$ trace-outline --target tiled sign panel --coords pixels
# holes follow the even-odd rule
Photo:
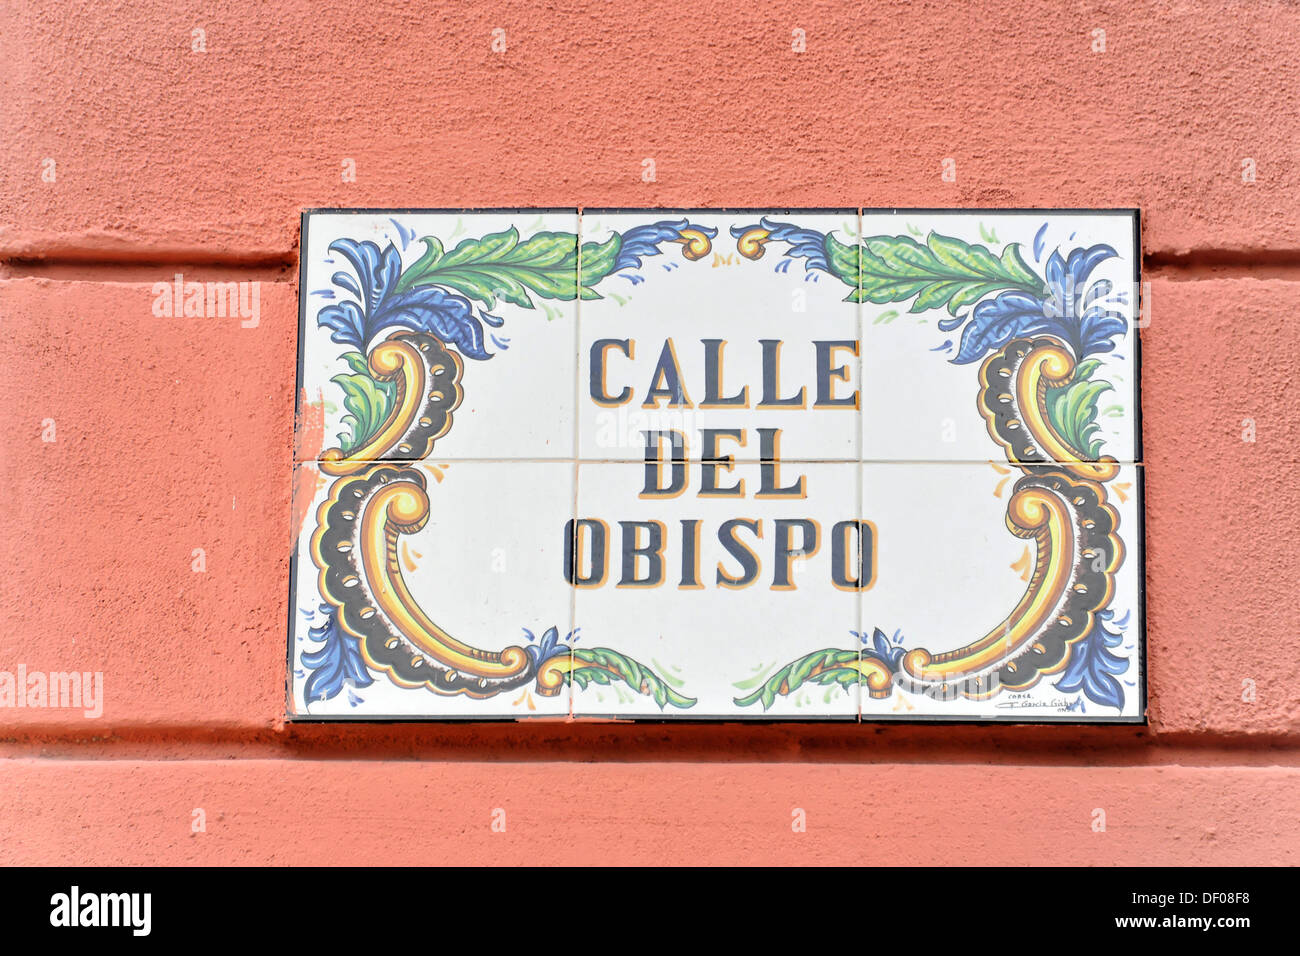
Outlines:
[[[304,217],[288,711],[297,718],[880,720],[1142,721],[1144,713],[1137,224],[1133,211],[884,211],[851,210],[315,211]]]

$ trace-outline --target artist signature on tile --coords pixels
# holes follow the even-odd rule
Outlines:
[[[1077,710],[1077,705],[1066,698],[1062,697],[1040,700],[1026,696],[1021,698],[1014,698],[994,704],[997,709],[1054,709],[1059,712],[1065,713]]]

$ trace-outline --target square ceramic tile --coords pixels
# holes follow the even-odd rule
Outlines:
[[[295,523],[299,530],[295,555],[289,713],[299,717],[427,717],[505,719],[569,715],[568,673],[572,594],[564,578],[564,530],[573,506],[574,475],[572,462],[448,462],[432,459],[417,463],[379,462],[342,477],[324,474],[315,462],[295,467]]]
[[[980,212],[901,210],[863,213],[862,312],[863,414],[863,461],[977,461],[1004,458],[1003,444],[1021,461],[1112,458],[1123,463],[1138,460],[1137,341],[1139,319],[1137,225],[1135,211],[1069,212],[1056,211]]]
[[[303,219],[300,336],[299,459],[418,460],[428,452],[439,458],[573,459],[576,358],[577,212],[524,210],[480,212],[308,212]]]
[[[724,212],[584,210],[581,224],[584,297],[579,307],[579,454],[585,460],[635,460],[644,457],[648,432],[681,434],[678,444],[692,460],[728,455],[738,459],[856,460],[860,414],[857,305],[851,300],[857,291],[857,210]]]
[[[1084,465],[1023,470],[1001,463],[892,464],[862,465],[862,516],[876,526],[876,583],[862,598],[863,631],[879,636],[863,655],[888,666],[893,679],[877,693],[861,695],[864,720],[933,718],[1011,720],[1140,720],[1144,710],[1141,654],[1143,566],[1139,466],[1116,466],[1101,480]]]
[[[856,718],[858,711],[858,585],[871,582],[871,528],[857,521],[858,465],[850,463],[783,464],[780,485],[792,489],[786,497],[758,497],[763,463],[737,463],[719,478],[706,475],[710,463],[681,465],[685,488],[673,498],[654,495],[653,477],[638,463],[584,463],[579,467],[574,580],[577,587],[575,656],[592,654],[593,666],[575,671],[574,715],[662,718]],[[702,495],[705,485],[729,490]],[[865,562],[859,543],[867,542]]]

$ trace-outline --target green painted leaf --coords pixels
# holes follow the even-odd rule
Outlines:
[[[673,687],[678,688],[683,687],[685,682],[681,678],[676,678],[669,673],[669,669],[660,663],[655,659],[651,657],[651,661],[657,669],[656,674]]]
[[[1090,379],[1100,365],[1100,360],[1088,359],[1078,364],[1071,382],[1065,386],[1049,390],[1046,396],[1046,409],[1053,428],[1073,448],[1090,459],[1098,459],[1104,441],[1095,435],[1101,429],[1096,420],[1098,416],[1098,398],[1113,387],[1108,381]]]
[[[949,300],[962,290],[964,284],[958,281],[951,282],[937,282],[923,288],[916,298],[909,312],[917,313],[946,306]]]
[[[349,431],[339,434],[341,449],[345,457],[366,444],[388,418],[396,399],[396,383],[376,381],[370,374],[366,357],[357,351],[352,351],[341,356],[354,373],[335,375],[330,381],[338,384],[344,392],[344,407],[348,413],[342,419]]]
[[[1028,286],[1032,287],[1032,291],[1037,291],[1043,287],[1042,281],[1025,262],[1020,252],[1020,247],[1018,243],[1012,243],[1005,246],[1001,260],[1002,265],[1007,274]]]
[[[754,676],[747,678],[737,682],[733,682],[732,686],[739,690],[747,691],[752,689],[762,683],[771,667],[760,662],[756,667]]]
[[[995,275],[1002,269],[1002,263],[983,245],[969,245],[959,240],[932,232],[928,239],[928,248],[941,263],[949,268],[953,273],[973,275]]]
[[[861,262],[861,288],[852,299],[880,304],[915,299],[910,312],[920,312],[945,306],[952,315],[996,290],[1019,289],[1035,294],[1041,292],[1044,283],[1026,266],[1017,244],[1008,244],[1000,258],[984,246],[931,232],[924,245],[908,236],[878,236],[866,239]]]
[[[493,309],[499,299],[524,308],[533,308],[532,294],[544,299],[572,300],[577,295],[578,273],[577,237],[572,233],[538,232],[522,243],[517,229],[513,228],[478,239],[465,239],[448,253],[436,237],[424,237],[425,252],[399,279],[396,289],[399,293],[429,284],[452,289]]]
[[[573,650],[574,659],[593,666],[575,668],[568,677],[582,689],[590,682],[609,685],[616,676],[636,692],[651,696],[661,709],[669,705],[685,709],[696,704],[696,699],[684,696],[672,688],[658,674],[631,658],[609,648],[585,648]]]
[[[579,285],[581,298],[585,300],[598,299],[602,297],[592,287],[611,273],[621,248],[622,240],[620,235],[615,234],[602,243],[591,242],[583,244],[581,252]]]
[[[847,689],[860,681],[860,674],[856,667],[845,666],[851,664],[856,665],[859,659],[858,651],[829,648],[814,652],[794,661],[772,674],[762,686],[747,696],[734,699],[738,706],[749,706],[755,703],[761,703],[764,710],[769,709],[778,695],[791,695],[806,683],[821,685],[841,686]]]
[[[852,288],[848,301],[857,301],[857,292],[862,254],[862,247],[857,243],[847,244],[841,242],[829,233],[826,238],[827,259],[830,270],[839,280]]]

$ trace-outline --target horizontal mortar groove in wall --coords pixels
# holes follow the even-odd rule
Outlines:
[[[258,281],[270,283],[293,283],[297,281],[297,256],[263,262],[245,262],[217,257],[198,257],[181,260],[165,260],[159,259],[83,260],[60,258],[41,258],[0,260],[0,280],[31,278],[48,279],[53,281],[152,284],[158,281],[171,281],[177,272],[197,277],[208,282],[237,281]]]
[[[1186,767],[1300,767],[1300,737],[1262,734],[1226,735],[1154,734],[1129,728],[1071,728],[1068,739],[1051,737],[1061,729],[1026,725],[995,727],[924,725],[750,726],[677,724],[669,728],[539,720],[530,724],[462,724],[454,727],[382,725],[282,727],[260,731],[195,726],[111,727],[77,732],[61,726],[10,728],[0,738],[0,760],[38,759],[136,761],[208,760],[431,761],[471,763],[571,761],[621,763],[753,763],[890,764],[1097,767],[1181,766]]]
[[[1235,278],[1278,279],[1286,281],[1300,281],[1300,249],[1268,250],[1225,249],[1209,249],[1187,254],[1176,254],[1148,251],[1144,254],[1142,265],[1144,279],[1194,280],[1208,278]]]
[[[252,281],[296,283],[299,264],[296,252],[245,258],[197,251],[177,251],[174,256],[149,251],[125,252],[119,255],[106,255],[98,251],[88,255],[0,256],[0,279],[44,278],[56,281],[122,283],[147,283],[170,280],[177,271],[204,281]],[[1214,248],[1183,254],[1146,250],[1142,262],[1143,279],[1179,280],[1248,278],[1300,281],[1300,249],[1246,249]]]

